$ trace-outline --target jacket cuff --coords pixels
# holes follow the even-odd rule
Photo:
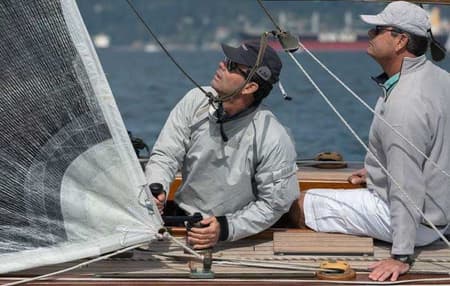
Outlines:
[[[228,222],[226,216],[220,216],[215,218],[218,220],[220,226],[220,230],[219,241],[225,241],[228,239],[229,231],[228,226]]]

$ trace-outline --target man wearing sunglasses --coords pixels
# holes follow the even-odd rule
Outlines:
[[[258,43],[245,43],[238,47],[222,45],[226,59],[219,62],[218,67],[211,81],[211,87],[204,88],[211,92],[214,100],[209,99],[198,89],[191,90],[177,105],[172,111],[153,148],[146,172],[149,183],[161,183],[167,191],[177,171],[181,169],[183,181],[175,196],[175,201],[182,215],[200,212],[204,218],[201,222],[206,228],[192,228],[188,233],[188,241],[196,249],[212,247],[220,240],[234,241],[259,232],[271,226],[286,212],[299,194],[296,172],[296,157],[295,146],[287,131],[261,102],[270,92],[273,85],[278,81],[282,66],[280,59],[272,47],[266,47],[260,64],[252,77],[248,79],[251,69],[255,65],[260,47]],[[166,194],[158,196],[157,204],[162,208]]]
[[[382,68],[383,73],[373,79],[381,87],[382,92],[374,111],[392,126],[431,160],[428,160],[383,122],[379,118],[374,117],[369,134],[369,148],[371,152],[366,155],[365,168],[352,175],[348,180],[354,184],[367,184],[367,188],[342,191],[318,189],[310,191],[299,199],[298,204],[293,205],[291,216],[299,226],[305,225],[317,231],[344,233],[369,236],[392,243],[391,257],[371,265],[370,279],[381,281],[388,279],[395,281],[399,276],[409,270],[413,261],[415,246],[423,246],[439,239],[439,234],[430,227],[417,209],[420,209],[442,234],[448,227],[450,215],[450,178],[442,172],[450,173],[450,79],[449,73],[427,60],[425,53],[430,43],[432,58],[438,60],[446,55],[432,37],[430,23],[426,11],[414,4],[402,1],[391,2],[379,15],[361,15],[362,21],[375,26],[368,32],[370,39],[367,52]],[[380,167],[375,158],[379,160],[392,177],[388,176],[384,170]]]

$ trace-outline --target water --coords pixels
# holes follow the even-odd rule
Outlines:
[[[170,61],[164,53],[149,53],[107,49],[97,51],[128,131],[132,131],[134,136],[140,137],[151,147],[154,143],[170,111],[189,89],[194,87]],[[346,160],[363,160],[365,151],[338,118],[298,68],[286,54],[280,54],[284,65],[281,77],[282,83],[293,101],[283,101],[279,88],[275,88],[265,102],[283,124],[289,128],[295,140],[298,159],[307,159],[322,151],[339,151]],[[377,64],[363,52],[330,52],[316,54],[322,61],[371,106],[373,107],[381,91],[369,77],[379,74],[381,70]],[[362,139],[367,142],[368,132],[373,115],[305,54],[296,54],[297,59],[302,63],[325,94],[332,102]],[[173,55],[192,77],[202,85],[208,85],[217,67],[218,63],[223,57],[222,52],[202,52],[173,52]],[[448,58],[443,65],[448,71],[450,66]]]

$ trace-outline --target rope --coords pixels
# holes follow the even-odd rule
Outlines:
[[[416,279],[396,281],[395,282],[389,281],[384,282],[370,281],[347,281],[325,280],[301,279],[273,279],[275,280],[264,279],[265,282],[273,282],[274,284],[287,283],[289,282],[304,283],[332,284],[355,285],[396,285],[413,283],[420,282],[446,282],[450,281],[450,278],[429,278],[427,279]],[[234,280],[224,280],[231,282]],[[247,282],[252,280],[246,279]],[[235,280],[238,281],[243,281],[241,280]],[[217,279],[214,280],[217,281]]]
[[[250,258],[214,258],[214,260],[226,261],[231,262],[241,262],[243,266],[248,266],[272,268],[285,269],[295,269],[308,271],[337,272],[333,270],[323,269],[316,267],[304,264],[290,263],[283,262],[282,263],[283,259],[274,259],[268,258],[268,259],[257,257]],[[320,262],[329,260],[332,261],[338,260],[353,261],[379,261],[383,258],[371,258],[367,259],[348,257],[349,259],[346,257],[314,257],[312,260],[315,262]],[[417,274],[429,274],[450,275],[450,270],[418,270],[410,269],[408,273]],[[356,267],[352,267],[353,270],[360,272],[371,272],[366,268]],[[272,263],[262,264],[258,264],[262,261],[267,261],[265,260],[273,261],[277,261]],[[304,260],[302,259],[293,259],[287,258],[283,260]],[[422,262],[425,260],[417,260],[416,258],[415,262]],[[254,265],[245,265],[249,263],[257,263]],[[448,260],[445,262],[449,262]]]
[[[224,258],[220,261],[214,261],[215,264],[222,265],[233,265],[255,267],[296,270],[311,271],[315,271],[319,270],[325,272],[329,270],[312,267],[304,265],[297,265],[284,263],[280,265],[273,263],[259,263],[258,260],[263,260],[268,258],[251,258],[257,262],[251,260],[241,259],[226,259]],[[103,255],[98,257],[58,271],[35,277],[4,284],[2,286],[12,286],[44,279],[74,270],[98,261],[104,260],[113,256],[139,247],[146,246],[148,243],[140,243],[122,249],[109,254]],[[349,284],[358,285],[369,285],[400,284],[418,282],[443,282],[450,281],[450,278],[431,278],[429,279],[425,279],[405,280],[393,282],[379,282],[365,281],[361,282],[351,281],[338,281],[316,280],[285,280],[287,281],[315,283]],[[168,233],[166,232],[164,237],[168,237],[175,243],[199,259],[203,260],[203,257],[180,241]],[[380,260],[378,259],[347,257],[339,257],[339,259],[352,260]],[[418,259],[415,261],[422,261],[440,262],[439,259]],[[304,257],[300,258],[291,257],[286,259],[292,260],[311,259],[310,257]],[[314,260],[323,260],[328,259],[327,257],[312,257]],[[432,274],[450,274],[447,272],[433,271]],[[102,281],[98,279],[83,279],[83,281]],[[57,280],[75,280],[70,278],[65,279],[54,279]],[[171,257],[173,256],[159,254],[159,255]],[[110,281],[118,281],[116,278]],[[76,278],[77,282],[82,279]],[[336,259],[336,257],[332,257],[332,259]],[[444,260],[444,262],[448,262],[448,260]],[[282,281],[278,279],[275,281]],[[333,270],[328,271],[333,272]]]
[[[288,256],[278,255],[280,256],[258,257],[241,257],[242,259],[255,260],[255,261],[262,260],[266,260],[285,261],[289,260],[296,261],[316,261],[337,260],[354,261],[361,262],[380,261],[386,258],[381,257],[365,256],[302,256]],[[414,262],[429,263],[450,263],[450,258],[416,258]]]
[[[323,269],[316,267],[305,267],[301,266],[284,264],[285,265],[279,265],[272,263],[265,263],[248,261],[244,261],[236,260],[238,261],[226,260],[223,260],[219,261],[214,261],[214,264],[224,266],[240,266],[251,267],[262,268],[277,269],[286,270],[307,271],[314,272],[318,271],[330,273],[337,273],[340,271],[329,269]]]
[[[17,285],[47,278],[68,272],[77,269],[95,262],[103,260],[109,258],[113,256],[133,249],[143,246],[147,245],[147,243],[140,243],[135,245],[134,245],[121,249],[109,254],[103,255],[98,257],[78,264],[64,269],[46,274],[39,276],[20,280],[15,282],[4,284],[1,286],[8,286]]]
[[[280,269],[289,270],[312,271],[318,271],[334,273],[340,272],[338,270],[328,269],[323,269],[318,267],[307,265],[296,264],[283,262],[284,263],[272,262],[270,263],[260,262],[265,260],[263,259],[248,259],[226,258],[220,258],[214,257],[212,262],[216,265],[227,266],[241,266],[261,268],[265,268]],[[192,259],[193,257],[187,254],[183,255],[171,254],[165,254],[157,253],[156,255],[168,258],[177,259],[177,258]]]
[[[203,256],[199,254],[195,251],[181,242],[176,238],[173,236],[169,234],[169,238],[178,245],[191,254],[195,256],[195,257],[200,259],[203,260]]]
[[[140,247],[145,246],[149,243],[147,242],[145,243],[141,243],[130,246],[116,251],[112,253],[106,254],[84,262],[75,265],[70,267],[65,268],[61,270],[49,273],[39,276],[20,280],[15,282],[4,284],[1,286],[10,286],[17,285],[47,278],[58,275],[86,266],[95,262],[101,261],[121,253]],[[156,234],[160,238],[170,238],[172,241],[197,258],[203,260],[203,256],[202,256],[181,242],[169,233],[169,232],[165,232],[164,234]],[[125,238],[128,232],[141,232],[144,230],[137,230],[133,231],[127,230],[120,230],[124,232],[124,236]],[[146,230],[143,231],[147,232]]]
[[[450,281],[450,278],[427,278],[423,279],[418,279],[404,280],[393,282],[389,281],[385,282],[365,281],[337,281],[333,280],[293,279],[265,279],[262,281],[271,283],[278,285],[281,283],[308,283],[331,284],[364,285],[395,285],[412,283],[425,282],[446,282]],[[134,281],[138,282],[147,281],[162,281],[161,278],[152,279],[136,278],[57,278],[56,281],[64,281],[68,282],[72,281],[79,282],[127,282]],[[201,279],[205,282],[211,281],[218,282],[232,283],[230,282],[241,282],[242,284],[242,279]],[[163,281],[166,282],[180,282],[193,281],[189,279],[171,278],[164,278]],[[246,278],[245,281],[250,282],[261,282],[261,279],[252,279]],[[15,280],[15,278],[1,278],[4,280]]]
[[[357,262],[369,262],[380,261],[386,258],[383,257],[363,256],[364,257],[358,256],[307,256],[277,255],[275,256],[269,256],[247,257],[240,257],[239,259],[243,260],[256,261],[282,261],[285,263],[284,261],[305,261],[314,262],[332,260],[341,260]],[[450,263],[450,259],[442,258],[416,258],[415,261],[417,263]],[[175,254],[161,254],[156,252],[153,254],[170,258],[187,257]],[[234,260],[233,256],[230,258],[221,257],[219,258],[215,257],[214,260],[229,259]],[[153,259],[142,258],[137,259],[130,259],[133,260],[146,261],[150,261]],[[139,249],[139,251],[152,252],[154,251]],[[448,271],[445,272],[448,273]]]

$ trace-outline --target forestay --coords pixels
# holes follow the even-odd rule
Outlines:
[[[145,178],[128,138],[126,130],[90,39],[75,2],[70,0],[52,0],[26,1],[2,0],[0,6],[0,150],[0,273],[2,273],[93,256],[138,243],[152,240],[163,222],[158,214],[148,210],[143,204],[148,195]]]

